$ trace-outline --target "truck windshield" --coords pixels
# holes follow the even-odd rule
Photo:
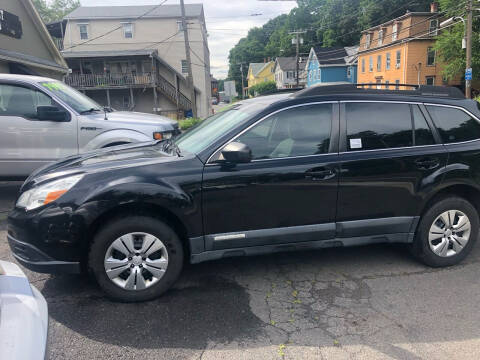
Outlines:
[[[212,116],[206,119],[195,127],[175,139],[175,142],[182,152],[184,151],[197,154],[206,149],[225,134],[240,124],[257,110],[259,106],[242,106],[238,106]]]
[[[53,93],[57,96],[64,102],[80,114],[89,112],[98,111],[103,111],[102,107],[94,101],[78,91],[61,82],[57,81],[47,81],[39,83],[42,87]]]

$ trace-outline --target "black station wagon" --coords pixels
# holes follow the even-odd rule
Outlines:
[[[407,243],[414,255],[428,265],[437,267],[457,264],[468,255],[478,237],[480,196],[480,112],[475,101],[462,99],[462,93],[455,88],[420,86],[412,90],[378,90],[349,85],[313,87],[293,94],[279,94],[243,101],[205,120],[196,127],[172,140],[116,147],[68,158],[38,170],[28,178],[21,189],[15,208],[8,217],[8,241],[16,259],[26,267],[39,272],[91,272],[107,295],[122,301],[140,301],[154,298],[167,290],[177,280],[185,260],[193,263],[233,256],[256,255],[282,251],[383,243]]]

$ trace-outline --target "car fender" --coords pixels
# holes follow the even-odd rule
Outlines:
[[[197,202],[180,188],[171,186],[164,182],[157,184],[143,182],[139,183],[125,183],[106,187],[95,194],[91,194],[86,201],[74,212],[77,214],[89,215],[83,218],[83,225],[89,234],[114,216],[124,212],[142,214],[149,216],[157,216],[163,218],[168,221],[173,218],[185,231],[185,236],[190,237],[202,236],[201,215],[197,206]],[[83,244],[88,244],[88,241]]]
[[[110,144],[117,143],[130,143],[152,141],[153,139],[150,135],[150,137],[139,131],[134,130],[130,129],[117,129],[113,130],[108,130],[96,136],[87,143],[85,145],[80,151],[85,152],[102,148]]]

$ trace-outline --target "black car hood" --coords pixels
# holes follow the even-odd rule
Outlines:
[[[22,187],[23,191],[37,184],[54,179],[79,174],[106,171],[118,168],[126,168],[161,162],[177,161],[183,158],[173,154],[163,152],[160,145],[156,142],[146,142],[112,147],[65,158],[41,168],[32,173]]]

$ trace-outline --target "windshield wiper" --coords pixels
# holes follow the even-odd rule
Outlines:
[[[91,108],[87,110],[85,110],[80,112],[81,115],[87,114],[97,111],[102,111],[99,109],[95,108]]]
[[[181,155],[181,151],[177,144],[171,139],[168,139],[161,141],[162,145],[161,151],[172,153],[172,149],[174,151],[176,155],[180,157]]]

